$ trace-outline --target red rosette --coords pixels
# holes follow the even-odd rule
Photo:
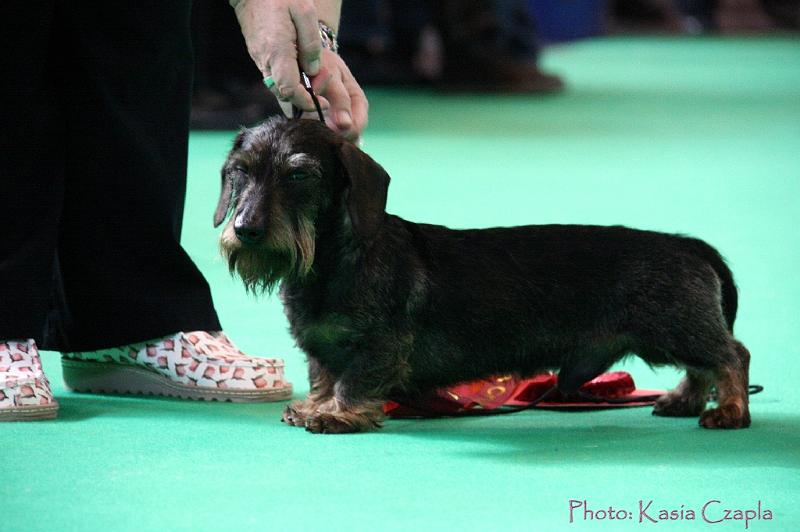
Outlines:
[[[521,380],[509,375],[473,381],[438,390],[434,393],[420,398],[386,402],[383,409],[385,414],[397,418],[454,416],[485,413],[490,414],[499,407],[504,406],[518,409],[531,406],[545,408],[565,409],[574,408],[580,409],[643,406],[652,405],[655,397],[665,392],[657,390],[637,390],[632,376],[626,372],[619,371],[603,374],[584,384],[576,394],[563,394],[556,389],[557,375],[550,373],[543,373],[527,379]],[[538,400],[547,393],[547,400],[533,405]]]
[[[594,397],[611,399],[627,396],[634,392],[636,389],[633,378],[629,373],[621,371],[605,373],[586,383],[580,387],[580,391]]]

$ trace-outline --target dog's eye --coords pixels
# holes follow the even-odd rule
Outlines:
[[[295,170],[288,175],[288,180],[293,181],[298,181],[306,179],[312,176],[310,172],[302,170]]]
[[[242,174],[247,174],[247,170],[244,166],[238,165],[234,167],[234,171],[235,171]]]

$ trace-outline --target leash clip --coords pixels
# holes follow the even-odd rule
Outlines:
[[[302,84],[311,97],[321,123],[326,124],[326,123],[318,98],[314,92],[309,78],[301,68],[299,70]],[[300,108],[294,105],[292,106],[293,112],[293,117],[296,119],[300,119],[304,111]]]

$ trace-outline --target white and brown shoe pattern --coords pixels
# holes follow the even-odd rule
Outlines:
[[[90,352],[63,353],[62,362],[64,381],[74,391],[96,393],[159,395],[181,398],[241,402],[277,401],[291,397],[292,385],[284,380],[284,365],[282,360],[252,357],[243,353],[221,332],[182,332],[152,341]]]
[[[58,404],[54,399],[49,382],[43,371],[37,347],[33,339],[0,342],[0,421],[34,420],[49,419],[56,417],[58,409]]]

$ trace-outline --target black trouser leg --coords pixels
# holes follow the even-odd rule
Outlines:
[[[62,180],[48,188],[33,171],[31,179],[16,179],[43,190],[39,196],[22,196],[25,206],[49,204],[52,218],[61,202],[56,192],[63,189],[63,212],[60,222],[57,250],[62,290],[59,333],[43,340],[45,348],[65,350],[90,350],[144,340],[180,330],[220,329],[206,281],[179,244],[185,187],[188,122],[192,66],[189,27],[190,1],[159,1],[104,3],[65,2],[55,22],[60,31],[51,61],[58,63],[47,75],[58,84],[65,132],[45,140],[43,149],[63,153]],[[20,301],[20,324],[10,329],[7,336],[21,336],[11,329],[38,329],[25,324],[41,322],[31,298]],[[18,266],[0,280],[3,286],[26,286],[31,276]],[[20,248],[30,245],[31,233],[17,223],[12,232]],[[30,266],[33,260],[12,249],[8,261]],[[41,20],[27,13],[3,21],[26,19]],[[15,53],[28,54],[27,49],[17,44]],[[36,300],[50,299],[48,294]]]
[[[63,326],[69,350],[88,350],[140,341],[182,330],[215,330],[220,328],[206,281],[179,243],[185,193],[192,64],[190,28],[191,1],[182,0],[140,2],[70,3],[65,13],[70,58],[65,73],[70,101],[67,113],[68,133],[66,194],[58,250],[68,317]]]
[[[53,48],[54,16],[54,2],[15,2],[0,2],[0,136],[0,340],[32,338],[41,340],[51,303],[51,290],[59,219],[63,199],[64,157],[64,126],[56,89],[52,83],[53,64],[50,59]]]

